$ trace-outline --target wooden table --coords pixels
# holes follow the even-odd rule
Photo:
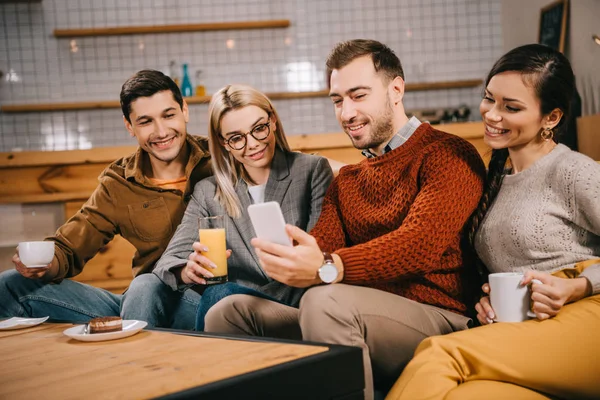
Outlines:
[[[0,399],[82,399],[103,398],[118,399],[163,397],[173,398],[230,399],[244,398],[329,399],[333,398],[361,399],[364,385],[361,350],[357,348],[251,338],[237,338],[191,332],[186,333],[166,330],[145,330],[129,338],[102,342],[80,342],[64,336],[61,332],[74,325],[46,323],[33,328],[0,332]]]

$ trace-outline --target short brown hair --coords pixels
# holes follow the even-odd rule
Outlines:
[[[123,114],[127,121],[131,123],[130,119],[131,107],[132,102],[141,97],[150,97],[159,92],[169,90],[172,94],[174,99],[183,110],[183,100],[181,92],[178,86],[171,78],[156,70],[141,70],[128,79],[123,85],[120,95],[120,103]]]
[[[326,62],[327,72],[327,81],[329,86],[331,75],[333,70],[342,68],[358,58],[365,56],[371,56],[375,70],[377,72],[381,71],[386,78],[390,81],[400,76],[404,81],[404,72],[400,61],[394,52],[387,46],[377,41],[362,39],[357,39],[338,43],[331,52],[328,57]]]

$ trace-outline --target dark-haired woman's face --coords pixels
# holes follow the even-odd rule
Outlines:
[[[543,126],[543,120],[540,110],[540,102],[531,86],[525,84],[521,73],[509,71],[495,75],[490,81],[486,89],[484,97],[480,105],[480,111],[485,127],[484,142],[494,149],[501,149],[506,148],[519,149],[542,141],[539,134]]]

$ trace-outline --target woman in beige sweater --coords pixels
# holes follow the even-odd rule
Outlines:
[[[490,285],[482,285],[484,294],[476,307],[478,320],[484,327],[424,340],[388,396],[392,399],[496,399],[600,398],[600,349],[596,334],[600,329],[600,164],[553,141],[554,135],[565,125],[574,88],[574,78],[570,64],[562,54],[542,45],[527,45],[512,50],[497,61],[488,76],[480,109],[485,128],[485,142],[493,149],[486,189],[473,219],[471,240],[479,257],[489,272],[524,272],[523,285],[531,284],[531,301],[535,319],[519,323],[492,323],[496,317],[489,301]]]

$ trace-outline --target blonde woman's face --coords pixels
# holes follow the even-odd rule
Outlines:
[[[238,109],[229,111],[221,120],[221,134],[225,144],[225,150],[231,153],[236,160],[241,163],[255,182],[262,183],[262,177],[267,176],[274,156],[276,145],[275,131],[276,127],[276,121],[274,117],[270,118],[267,112],[256,106],[251,105]]]

